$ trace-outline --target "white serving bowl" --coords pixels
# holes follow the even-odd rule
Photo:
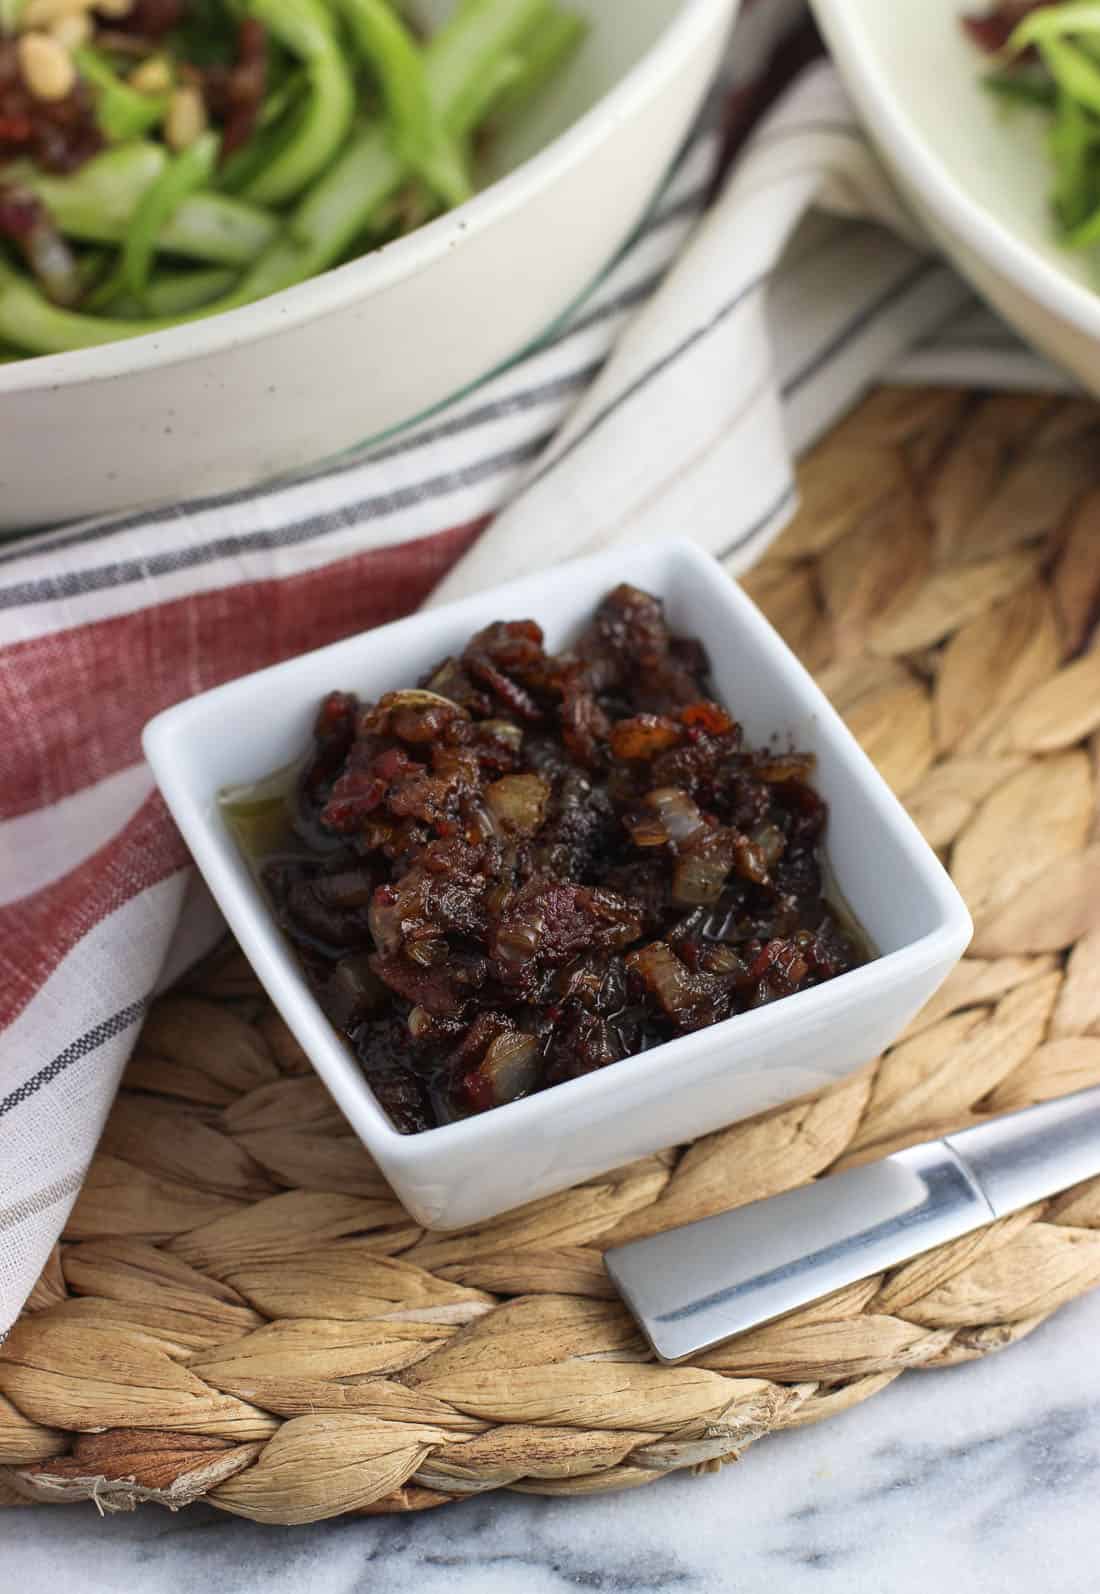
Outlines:
[[[984,9],[980,0],[811,0],[833,57],[866,127],[905,197],[937,242],[986,299],[1031,342],[1095,392],[1100,392],[1100,295],[1087,257],[1061,250],[1053,234],[1048,203],[1053,171],[1045,152],[1043,119],[1027,111],[1007,117],[979,80],[990,63],[963,34],[958,19],[966,9]]]
[[[80,515],[225,490],[284,474],[386,431],[444,400],[522,349],[581,294],[635,226],[688,129],[720,56],[738,0],[571,0],[592,22],[581,51],[495,153],[500,178],[466,204],[377,252],[243,309],[113,345],[0,366],[0,530],[16,530]],[[440,18],[451,9],[446,0],[432,0],[421,9]]]
[[[475,1222],[832,1082],[867,1062],[892,1041],[956,963],[972,932],[967,909],[934,854],[814,682],[747,597],[711,558],[687,543],[671,543],[581,560],[363,634],[217,688],[160,714],[145,730],[144,746],[160,788],[205,878],[257,973],[349,1121],[415,1219],[433,1228],[448,1229]],[[307,746],[318,702],[332,687],[353,690],[368,698],[410,683],[492,620],[533,616],[543,625],[551,650],[566,644],[610,588],[625,579],[663,597],[672,627],[701,637],[710,655],[716,689],[758,745],[770,738],[817,754],[816,786],[830,804],[827,860],[849,905],[881,956],[833,981],[484,1114],[411,1136],[397,1132],[377,1102],[351,1052],[318,1006],[218,808],[219,791],[256,780],[300,756]]]

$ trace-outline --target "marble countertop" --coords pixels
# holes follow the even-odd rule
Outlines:
[[[974,1594],[1093,1594],[1100,1585],[1100,1513],[1095,1500],[1100,1457],[1100,1304],[1099,1292],[1065,1309],[1022,1344],[982,1362],[940,1373],[910,1373],[863,1406],[821,1426],[766,1439],[718,1475],[673,1478],[634,1492],[569,1502],[499,1493],[419,1516],[324,1523],[298,1528],[259,1527],[201,1507],[174,1516],[155,1508],[100,1520],[90,1507],[53,1507],[0,1513],[0,1588],[29,1594],[390,1594],[763,1594],[924,1594],[945,1588]]]

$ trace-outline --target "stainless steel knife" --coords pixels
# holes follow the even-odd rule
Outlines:
[[[607,1270],[662,1362],[674,1363],[867,1276],[893,1266],[1100,1172],[1100,1087],[1093,1087],[938,1139],[918,1144],[877,1161],[766,1199],[609,1250],[605,1256]]]

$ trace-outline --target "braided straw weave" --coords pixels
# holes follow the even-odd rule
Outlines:
[[[1100,603],[1100,412],[1085,401],[884,389],[873,394],[802,465],[803,509],[747,586],[815,673],[947,861],[977,920],[972,952],[892,1052],[839,1086],[461,1233],[424,1233],[403,1212],[233,949],[153,1008],[69,1228],[0,1356],[0,1496],[9,1502],[95,1499],[102,1508],[207,1500],[226,1511],[270,1523],[418,1509],[501,1487],[546,1494],[583,1494],[649,1483],[672,1469],[718,1466],[770,1431],[825,1419],[875,1394],[907,1368],[952,1365],[1009,1345],[1100,1278],[1100,1179],[1089,1182],[671,1369],[653,1363],[605,1277],[602,1248],[781,1190],[931,1135],[1100,1081],[1100,847],[1095,764],[1100,747],[1100,652],[1086,649]]]

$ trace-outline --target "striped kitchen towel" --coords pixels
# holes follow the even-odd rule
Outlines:
[[[55,529],[0,550],[0,1333],[13,1319],[69,1215],[148,1000],[214,938],[219,926],[140,758],[139,731],[152,713],[220,681],[405,613],[431,595],[444,597],[608,544],[689,532],[740,571],[791,515],[795,494],[790,461],[876,377],[1055,387],[1065,380],[1020,346],[920,239],[889,188],[826,61],[808,65],[749,136],[718,199],[705,210],[721,144],[753,118],[764,98],[761,70],[784,31],[801,25],[799,0],[754,0],[736,31],[724,118],[705,117],[650,216],[621,257],[547,342],[419,427],[281,485]]]

